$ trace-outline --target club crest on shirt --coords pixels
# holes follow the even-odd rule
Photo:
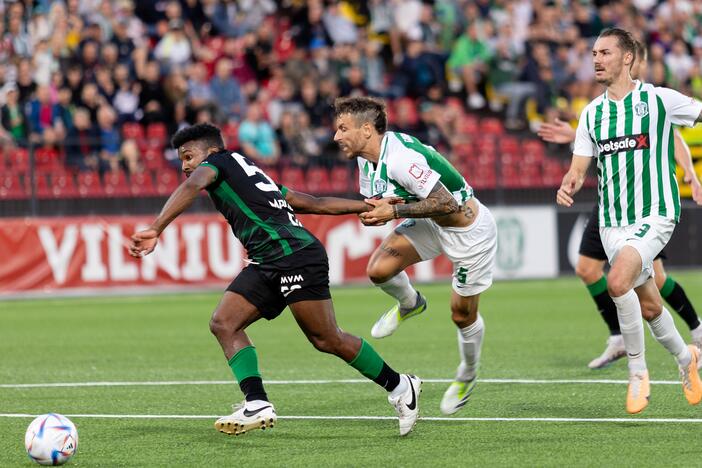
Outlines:
[[[646,102],[638,102],[634,107],[634,111],[637,117],[643,118],[644,117],[649,114],[648,106]]]
[[[385,192],[387,188],[387,183],[386,181],[382,179],[377,179],[379,180],[374,181],[374,193],[376,194],[380,194]]]
[[[422,176],[424,172],[424,170],[420,167],[415,164],[412,164],[409,170],[409,174],[416,179],[420,179]]]

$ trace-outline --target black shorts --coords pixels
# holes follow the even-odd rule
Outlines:
[[[268,264],[251,264],[245,267],[226,289],[241,295],[256,307],[264,318],[271,320],[280,315],[287,305],[300,301],[311,300],[326,300],[331,298],[329,290],[329,270],[327,254],[321,243],[316,242],[299,251]]]
[[[607,261],[608,259],[600,237],[598,217],[599,218],[598,206],[596,204],[588,220],[584,231],[582,237],[579,249],[579,254],[586,257],[599,260]],[[663,249],[655,258],[665,260],[667,257]]]

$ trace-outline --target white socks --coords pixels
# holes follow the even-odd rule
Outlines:
[[[457,370],[456,380],[465,382],[475,378],[479,365],[481,349],[484,333],[484,323],[482,318],[478,312],[477,320],[472,324],[462,329],[458,329],[458,342],[461,361]]]
[[[649,327],[655,339],[667,349],[672,354],[676,357],[679,365],[686,366],[690,363],[691,355],[682,337],[676,328],[672,317],[667,309],[664,306],[662,312],[659,316],[648,322]]]
[[[633,289],[623,295],[618,297],[612,297],[617,309],[617,315],[628,359],[628,365],[630,372],[639,372],[646,371],[644,336],[640,303],[638,297]]]
[[[406,272],[402,271],[386,282],[377,284],[384,292],[396,299],[399,303],[401,308],[409,309],[415,306],[417,299],[417,291],[412,286]]]

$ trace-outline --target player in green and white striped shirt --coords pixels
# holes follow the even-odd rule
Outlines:
[[[413,288],[405,269],[414,264],[444,255],[453,263],[452,294],[450,304],[451,318],[456,326],[461,360],[454,381],[445,392],[439,408],[446,414],[453,414],[466,404],[476,383],[484,330],[483,320],[478,311],[479,297],[492,285],[492,269],[496,252],[496,225],[490,211],[475,198],[472,189],[461,174],[435,149],[406,134],[387,131],[387,116],[384,102],[365,97],[338,98],[334,105],[337,130],[334,139],[348,158],[358,160],[361,193],[373,210],[359,214],[363,222],[369,225],[383,224],[394,219],[407,218],[389,234],[371,256],[367,269],[370,280],[398,302],[372,326],[371,334],[375,339],[391,335],[406,319],[423,313],[427,306],[425,298]],[[309,198],[288,190],[285,200],[297,211],[328,214],[358,211],[349,202],[346,206],[335,198],[333,209],[329,203],[311,203]],[[403,204],[394,203],[399,197]]]
[[[617,313],[629,361],[629,384],[626,407],[629,413],[638,413],[647,406],[650,394],[649,378],[644,355],[644,342],[641,315],[647,320],[654,337],[678,360],[685,396],[690,404],[698,404],[702,399],[702,384],[697,371],[698,349],[692,345],[686,347],[669,313],[662,305],[661,297],[653,279],[653,259],[669,240],[680,215],[680,201],[675,173],[673,124],[691,126],[702,119],[702,104],[671,89],[655,87],[632,80],[629,71],[635,56],[635,42],[630,33],[616,28],[603,31],[592,48],[596,80],[607,88],[604,94],[592,101],[581,114],[577,131],[572,163],[557,194],[557,203],[571,207],[574,195],[581,189],[591,158],[597,158],[600,234],[611,268],[607,283],[609,293],[617,307]]]

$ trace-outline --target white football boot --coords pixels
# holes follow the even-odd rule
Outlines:
[[[444,394],[440,405],[440,409],[443,414],[450,415],[455,413],[467,403],[477,383],[477,378],[474,378],[466,382],[460,381],[456,381],[452,382]]]
[[[383,338],[394,333],[402,322],[410,318],[420,314],[426,310],[427,304],[426,298],[417,291],[417,298],[415,306],[408,309],[402,308],[396,303],[392,308],[382,315],[372,327],[371,334],[374,338]]]
[[[277,420],[277,416],[272,403],[262,400],[254,400],[252,401],[245,401],[234,406],[234,412],[230,415],[219,418],[214,424],[216,429],[223,433],[231,435],[238,435],[243,434],[250,430],[257,429],[265,430],[267,428],[272,428]]]
[[[607,340],[607,345],[603,353],[599,356],[591,361],[588,365],[589,369],[601,369],[606,367],[615,361],[625,356],[626,354],[623,337],[620,335],[611,335]]]
[[[399,421],[400,435],[405,436],[413,429],[417,421],[419,414],[419,398],[421,391],[421,381],[417,376],[406,374],[401,374],[400,379],[406,379],[407,389],[400,395],[393,398],[392,395],[388,395],[388,402],[393,405],[397,413]]]

